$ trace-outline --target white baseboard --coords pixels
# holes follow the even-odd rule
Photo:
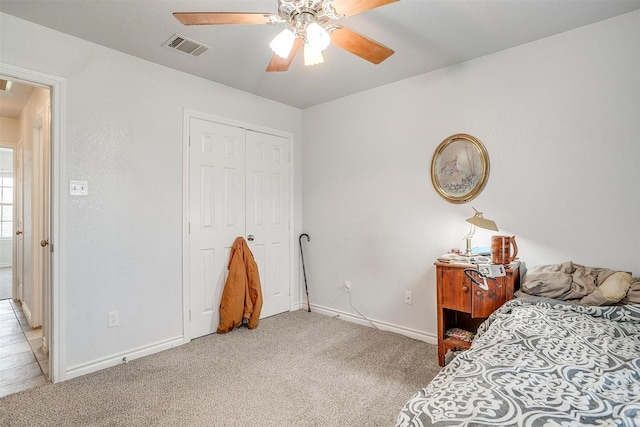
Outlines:
[[[30,310],[26,303],[24,301],[20,301],[23,313],[29,324],[30,326],[32,323],[32,315]]]
[[[359,316],[338,310],[311,304],[311,311],[314,312],[332,317],[338,317],[346,321],[366,326],[373,327],[374,324],[377,329],[393,332],[407,337],[425,342],[429,344],[437,345],[437,337],[436,335],[417,330],[372,319],[367,320]],[[300,309],[307,310],[306,302],[305,304],[300,303],[297,308]]]
[[[116,354],[79,365],[71,367],[65,370],[63,378],[59,381],[64,381],[124,363],[125,357],[127,362],[133,360],[181,345],[187,342],[180,336],[146,346]]]

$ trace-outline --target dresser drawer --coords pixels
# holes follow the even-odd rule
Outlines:
[[[443,308],[464,312],[471,313],[472,305],[471,281],[465,276],[463,268],[448,268],[445,267],[437,269],[438,279],[438,292],[439,302]]]

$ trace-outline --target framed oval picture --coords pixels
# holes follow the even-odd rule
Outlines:
[[[434,188],[443,198],[452,203],[464,203],[471,200],[481,192],[487,182],[489,173],[489,158],[485,146],[476,138],[466,134],[455,134],[442,141],[435,151],[431,165],[431,177]]]

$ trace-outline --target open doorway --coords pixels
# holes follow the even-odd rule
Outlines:
[[[51,88],[0,75],[0,332],[0,344],[4,345],[0,356],[0,365],[4,375],[0,375],[0,396],[27,389],[45,382],[50,377],[49,363],[50,357],[48,345],[52,318],[49,314],[50,276],[48,238],[50,215],[50,195]]]
[[[13,274],[16,269],[12,266],[14,258],[13,250],[14,242],[14,227],[13,223],[15,199],[14,198],[14,147],[5,143],[0,142],[0,300],[13,298],[14,293],[13,286]]]

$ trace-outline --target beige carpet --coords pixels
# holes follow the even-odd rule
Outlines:
[[[239,329],[224,335],[209,335],[182,346],[55,385],[49,384],[0,399],[0,425],[5,426],[340,426],[393,426],[397,415],[406,401],[439,372],[436,347],[419,341],[315,313],[296,311],[263,319],[256,330]]]

